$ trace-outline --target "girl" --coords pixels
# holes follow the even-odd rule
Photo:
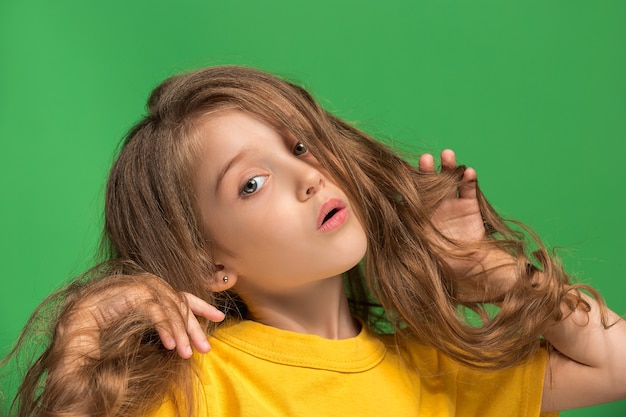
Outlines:
[[[304,89],[254,69],[228,66],[209,68],[168,79],[154,91],[148,102],[148,115],[131,130],[111,171],[106,193],[105,234],[106,261],[40,306],[39,315],[54,316],[50,343],[28,371],[13,407],[17,415],[163,416],[276,415],[383,415],[536,416],[541,412],[584,406],[626,397],[626,324],[606,308],[592,289],[574,284],[536,238],[527,242],[522,228],[512,228],[495,213],[477,188],[475,170],[458,166],[451,150],[442,152],[442,173],[436,174],[432,155],[421,156],[417,170],[377,141],[323,110]],[[208,352],[207,333],[214,352],[192,356],[189,339],[199,353]],[[28,328],[20,343],[28,340]]]

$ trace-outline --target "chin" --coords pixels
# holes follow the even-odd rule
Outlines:
[[[360,248],[354,247],[352,248],[360,250],[353,250],[350,254],[346,254],[346,260],[351,260],[347,263],[348,265],[346,271],[351,269],[360,263],[364,258],[367,252],[367,244],[361,246]]]

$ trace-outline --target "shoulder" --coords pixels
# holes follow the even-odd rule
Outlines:
[[[463,415],[498,416],[502,415],[523,417],[540,415],[544,377],[546,369],[548,356],[546,350],[541,348],[527,361],[516,366],[495,370],[490,370],[462,365],[436,349],[424,345],[414,340],[409,340],[403,350],[410,364],[416,371],[423,391],[435,393],[445,391],[448,397],[454,400],[456,410],[463,410]],[[388,343],[393,343],[393,336],[382,337]]]

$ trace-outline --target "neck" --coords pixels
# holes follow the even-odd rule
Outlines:
[[[245,297],[252,319],[261,323],[284,330],[307,334],[314,334],[329,339],[343,339],[356,336],[360,330],[359,325],[353,318],[350,311],[341,276],[336,276],[321,281],[317,281],[303,288],[278,294],[256,294],[252,297]]]

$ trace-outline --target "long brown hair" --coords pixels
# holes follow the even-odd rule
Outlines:
[[[112,285],[137,285],[160,276],[173,290],[191,292],[234,316],[246,306],[233,293],[212,293],[206,283],[215,268],[210,257],[211,240],[200,232],[192,182],[198,136],[195,124],[199,118],[210,112],[233,108],[248,112],[279,131],[286,131],[303,141],[352,201],[368,233],[368,250],[363,263],[344,274],[353,312],[377,331],[393,331],[400,341],[410,338],[432,346],[464,364],[493,369],[516,365],[534,353],[543,325],[560,317],[560,304],[573,287],[560,266],[537,239],[522,229],[504,221],[479,193],[480,208],[487,228],[487,240],[471,247],[458,247],[468,254],[483,247],[497,248],[515,256],[516,281],[510,290],[489,302],[497,302],[499,314],[487,314],[485,303],[465,298],[456,277],[440,251],[443,237],[432,225],[431,216],[450,188],[459,185],[464,167],[439,175],[423,174],[386,146],[323,109],[305,89],[258,70],[243,67],[227,66],[208,68],[170,78],[154,90],[148,102],[148,113],[129,133],[112,168],[106,190],[104,262],[45,303],[56,307],[49,346],[37,359],[24,380],[18,396],[18,415],[134,415],[145,412],[168,394],[185,405],[186,414],[193,415],[192,365],[161,347],[150,323],[138,316],[123,317],[102,330],[100,351],[96,358],[88,358],[70,374],[57,371],[63,354],[62,324],[84,297],[102,292]],[[471,323],[462,315],[463,308],[476,311],[480,320]],[[214,330],[214,323],[204,323],[209,334]],[[543,270],[538,281],[535,271]]]

